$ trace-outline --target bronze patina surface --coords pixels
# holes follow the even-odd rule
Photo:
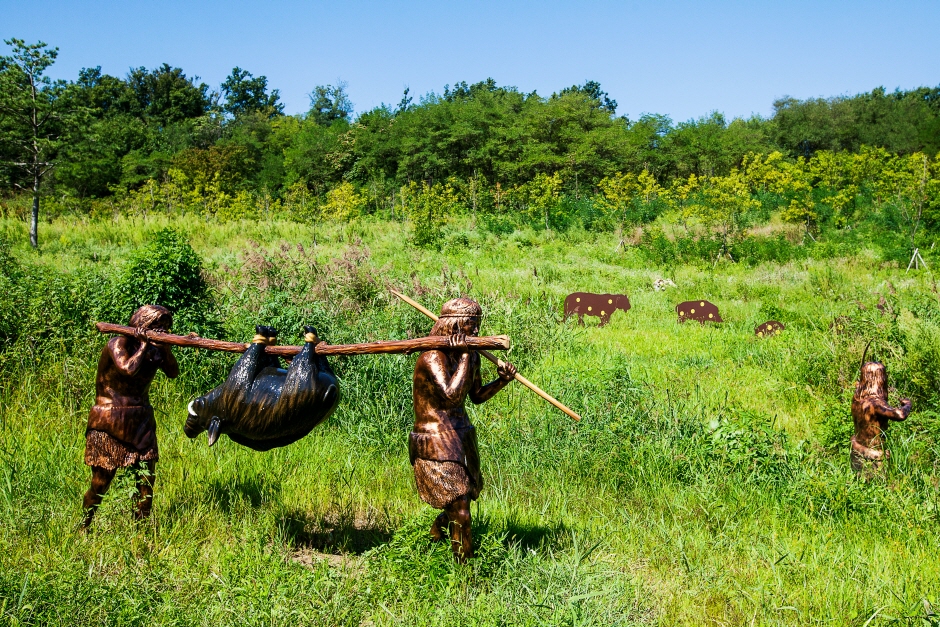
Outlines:
[[[259,451],[265,451],[290,444],[303,437],[333,413],[340,399],[338,382],[325,356],[316,354],[315,348],[320,342],[314,327],[305,326],[304,344],[286,369],[282,368],[278,356],[266,353],[265,348],[276,344],[277,331],[267,326],[257,326],[255,338],[231,371],[225,382],[208,393],[195,399],[190,404],[183,432],[191,439],[205,431],[211,447],[222,433],[237,443]]]
[[[850,456],[852,468],[862,478],[869,479],[880,473],[885,460],[889,457],[889,451],[885,449],[885,434],[891,421],[904,421],[911,411],[912,405],[910,399],[900,399],[900,407],[895,408],[888,404],[887,376],[885,366],[878,362],[867,362],[862,365],[852,402],[851,409],[855,429],[855,433],[851,439]]]
[[[413,389],[415,424],[409,440],[409,451],[419,495],[433,507],[444,510],[432,524],[431,537],[440,541],[449,536],[455,559],[462,562],[473,556],[470,502],[478,497],[483,483],[477,446],[476,432],[465,410],[466,398],[477,404],[485,402],[506,386],[516,376],[516,368],[508,362],[501,362],[497,368],[498,378],[486,385],[482,384],[479,353],[467,349],[466,337],[478,335],[482,310],[474,300],[459,297],[444,304],[441,315],[431,330],[430,336],[449,336],[451,349],[426,351],[419,356],[414,370]]]
[[[158,457],[154,412],[149,400],[149,387],[159,369],[171,379],[179,375],[178,363],[169,348],[147,341],[145,330],[170,331],[173,317],[167,309],[154,305],[144,305],[131,316],[129,325],[138,329],[137,337],[118,336],[111,339],[101,352],[96,375],[96,401],[89,414],[86,436],[85,463],[92,468],[91,486],[84,495],[83,506],[86,513],[81,527],[87,528],[119,468],[128,467],[136,474],[138,496],[135,514],[138,519],[146,518],[151,512],[155,466]]]

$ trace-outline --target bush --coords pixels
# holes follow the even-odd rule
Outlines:
[[[143,304],[158,304],[168,308],[175,314],[184,310],[202,309],[208,298],[208,290],[202,274],[202,261],[183,236],[173,229],[164,229],[157,232],[150,243],[132,254],[120,278],[119,287],[124,299],[123,308],[127,316]]]

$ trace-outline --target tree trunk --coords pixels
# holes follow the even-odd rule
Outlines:
[[[38,248],[38,222],[40,202],[39,195],[39,189],[40,179],[38,175],[34,173],[33,198],[30,228],[30,243],[33,248]]]

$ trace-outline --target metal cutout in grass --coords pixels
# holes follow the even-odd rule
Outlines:
[[[622,294],[600,294],[581,292],[576,292],[567,296],[564,302],[564,319],[566,320],[572,315],[577,315],[579,324],[583,324],[584,315],[600,317],[599,327],[608,324],[614,312],[620,310],[625,312],[630,309],[631,305],[627,296]]]
[[[717,306],[706,300],[698,300],[694,301],[686,301],[679,304],[675,308],[678,315],[678,322],[683,323],[688,320],[698,321],[703,325],[707,322],[721,323],[723,320],[720,315]]]
[[[785,328],[784,324],[775,320],[770,320],[755,327],[754,331],[755,337],[762,338],[779,335]]]

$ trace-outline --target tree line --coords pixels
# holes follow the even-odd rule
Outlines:
[[[808,100],[778,99],[772,116],[728,119],[718,112],[678,123],[663,115],[645,114],[634,120],[617,114],[618,104],[593,80],[545,96],[498,84],[492,79],[470,84],[462,82],[414,99],[406,88],[400,102],[355,114],[344,84],[314,86],[306,114],[286,115],[277,90],[266,79],[236,66],[217,91],[177,67],[133,68],[123,77],[108,76],[98,68],[86,68],[72,81],[52,81],[47,75],[58,49],[11,39],[9,55],[0,57],[0,192],[30,195],[33,246],[40,203],[57,212],[102,213],[132,210],[197,211],[222,218],[282,216],[306,221],[326,214],[341,219],[382,211],[396,217],[419,215],[430,225],[440,221],[430,207],[458,204],[472,212],[541,214],[538,220],[551,227],[548,205],[566,202],[573,208],[584,198],[601,199],[591,211],[603,213],[614,180],[641,176],[663,189],[731,176],[756,158],[777,154],[782,164],[808,163],[820,153],[857,154],[876,149],[897,157],[940,153],[940,87],[888,92],[881,88],[860,95]],[[805,203],[801,219],[811,226],[823,213]]]

